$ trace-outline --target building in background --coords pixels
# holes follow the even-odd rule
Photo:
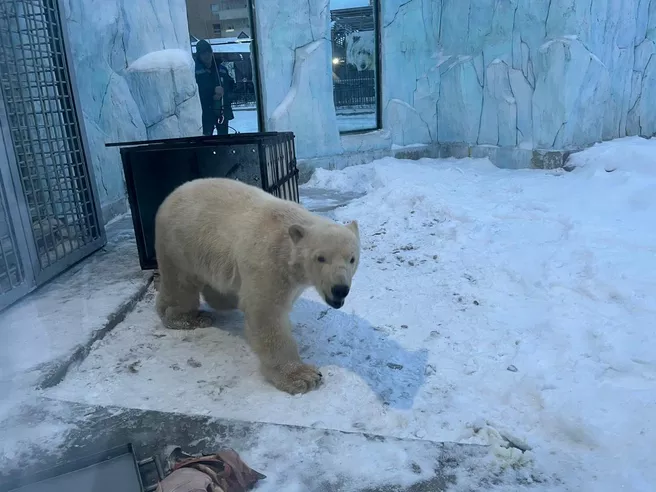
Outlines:
[[[251,30],[248,5],[248,0],[186,0],[189,31],[192,36],[199,39],[209,39],[238,37],[238,36],[251,38]]]

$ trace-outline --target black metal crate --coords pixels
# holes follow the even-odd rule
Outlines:
[[[273,195],[283,199],[299,202],[298,175],[293,132],[269,132],[265,133],[243,133],[230,135],[208,136],[133,142],[112,143],[105,146],[120,146],[121,156],[141,267],[145,271],[157,268],[154,240],[155,215],[160,205],[173,190],[186,182],[199,178],[218,177],[235,179],[256,186]]]

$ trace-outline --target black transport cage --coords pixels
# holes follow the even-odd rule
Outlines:
[[[177,186],[194,179],[210,177],[223,177],[235,179],[261,188],[269,194],[299,203],[298,174],[294,143],[294,134],[290,132],[269,132],[265,133],[243,133],[228,135],[195,137],[105,144],[120,147],[121,156],[141,267],[143,270],[156,269],[157,265],[154,244],[154,226],[156,212],[163,201]]]

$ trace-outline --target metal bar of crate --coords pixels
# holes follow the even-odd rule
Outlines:
[[[168,146],[182,144],[199,144],[206,143],[229,144],[238,144],[253,143],[253,139],[257,141],[271,137],[275,137],[279,135],[294,135],[290,132],[259,132],[257,133],[243,133],[224,135],[198,136],[173,138],[167,139],[159,139],[136,141],[105,143],[105,147],[127,147],[145,145],[152,146],[156,144],[164,144]]]

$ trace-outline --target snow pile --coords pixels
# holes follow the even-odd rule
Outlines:
[[[191,55],[188,51],[180,49],[165,49],[148,53],[142,56],[129,65],[128,72],[150,72],[176,70],[192,69],[194,61]]]
[[[301,193],[319,190],[365,195],[332,212],[338,221],[359,220],[363,247],[361,266],[344,309],[331,311],[312,291],[302,296],[292,316],[303,357],[319,364],[325,377],[324,386],[300,398],[282,394],[261,380],[257,361],[243,339],[243,320],[239,314],[220,314],[218,329],[177,332],[163,330],[154,312],[151,294],[125,321],[96,346],[87,359],[49,395],[67,399],[157,409],[425,440],[488,444],[490,452],[485,460],[462,459],[454,490],[522,490],[517,480],[534,490],[651,491],[656,480],[656,459],[651,451],[656,438],[656,348],[653,331],[656,314],[656,141],[624,139],[594,147],[573,157],[575,171],[500,170],[484,159],[401,161],[389,158],[339,171],[318,171]],[[353,464],[371,458],[364,456],[349,456]],[[403,475],[402,482],[411,483],[412,475]]]
[[[126,72],[125,80],[137,106],[149,139],[167,138],[189,134],[185,130],[200,126],[200,101],[197,96],[197,86],[194,75],[193,59],[188,51],[177,49],[165,49],[148,53],[131,63]]]
[[[256,463],[266,471],[267,479],[258,484],[257,490],[262,492],[273,491],[306,492],[310,485],[312,490],[367,490],[395,483],[403,487],[408,487],[419,481],[427,480],[433,477],[435,464],[435,450],[422,441],[388,442],[368,439],[358,434],[331,434],[319,429],[310,431],[315,440],[308,445],[308,437],[300,435],[291,428],[280,426],[262,426],[257,433],[257,441],[246,450],[243,457],[250,463]],[[217,448],[224,445],[219,438],[216,443]],[[412,467],[406,467],[408,461],[412,461]],[[362,457],[363,450],[370,456]]]
[[[596,174],[602,171],[609,172],[619,171],[626,173],[650,176],[656,176],[656,156],[654,156],[654,141],[634,136],[607,142],[598,143],[585,151],[571,155],[568,161],[568,165],[577,168],[584,169],[590,173]]]
[[[376,180],[376,169],[370,165],[365,166],[355,166],[349,169],[349,173],[343,172],[335,172],[320,168],[317,168],[308,182],[302,186],[302,189],[309,190],[321,189],[346,193],[360,194],[370,192],[383,185]]]

